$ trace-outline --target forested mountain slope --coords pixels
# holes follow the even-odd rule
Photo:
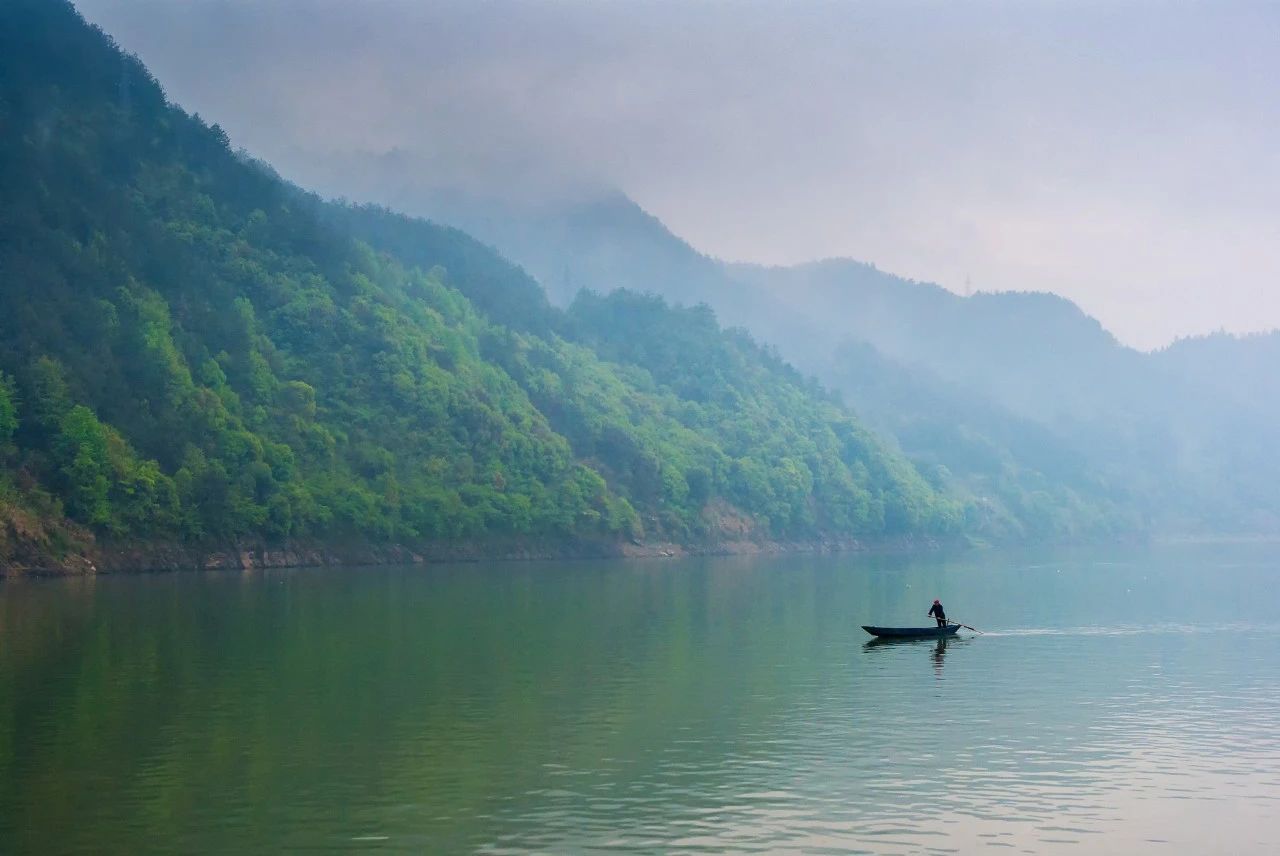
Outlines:
[[[563,211],[529,217],[530,206],[452,202],[483,234],[555,290],[568,291],[580,270],[590,269],[596,280],[655,293],[677,303],[707,302],[728,324],[741,325],[829,387],[926,470],[940,466],[993,526],[1027,535],[1063,537],[1148,527],[1170,532],[1273,532],[1280,528],[1280,462],[1269,450],[1280,444],[1280,415],[1269,405],[1275,337],[1214,336],[1185,340],[1155,355],[1128,349],[1070,301],[1045,293],[980,293],[965,297],[928,283],[905,280],[865,263],[836,259],[788,267],[721,264],[698,253],[623,196],[604,192],[593,200],[561,203]],[[432,211],[433,199],[425,196],[416,207]]]
[[[653,290],[655,283],[680,284],[679,300],[687,304],[718,301],[723,297],[724,273],[717,261],[702,254],[669,231],[664,224],[619,191],[586,191],[541,202],[529,200],[507,202],[486,196],[471,197],[462,192],[440,193],[429,190],[399,194],[415,213],[428,213],[432,218],[456,224],[497,247],[535,274],[554,303],[566,306],[583,287],[603,292],[619,288],[635,291]]]
[[[704,542],[727,538],[870,538],[954,534],[967,525],[964,505],[879,442],[847,412],[745,336],[722,332],[711,315],[625,295],[585,299],[567,316],[550,306],[529,276],[460,232],[374,209],[331,206],[307,196],[231,149],[223,132],[169,104],[146,70],[60,0],[11,0],[0,7],[0,461],[0,560],[12,564],[87,548],[87,532],[103,543],[342,542],[399,543],[616,542],[644,538]]]
[[[1181,339],[1152,355],[1153,362],[1162,370],[1202,390],[1212,388],[1239,407],[1262,414],[1275,425],[1280,423],[1280,330],[1269,333],[1244,336],[1235,336],[1223,333]]]
[[[1068,300],[1046,293],[981,293],[965,298],[932,284],[905,281],[864,264],[845,260],[830,260],[785,268],[734,265],[733,276],[772,293],[785,294],[788,304],[802,313],[808,324],[828,339],[846,337],[868,342],[885,355],[909,365],[919,365],[956,384],[983,391],[1002,406],[1022,415],[1047,421],[1090,415],[1119,401],[1132,401],[1142,374],[1141,355],[1123,347],[1095,321]]]
[[[1025,293],[957,295],[933,285],[902,280],[855,262],[837,260],[781,269],[733,266],[734,276],[771,295],[785,295],[787,307],[803,309],[809,341],[863,341],[901,365],[932,375],[1024,423],[1036,424],[1075,454],[1066,459],[1083,462],[1112,496],[1127,496],[1129,506],[1168,532],[1273,532],[1280,524],[1280,461],[1270,452],[1280,441],[1280,413],[1266,405],[1274,336],[1190,338],[1158,354],[1144,354],[1123,346],[1075,305],[1051,294]],[[837,371],[850,352],[844,348],[834,360]]]
[[[1002,389],[1054,390],[1055,381],[1034,371],[1053,357],[1047,353],[1021,378],[990,377],[978,371],[985,356],[966,353],[973,330],[951,311],[950,300],[962,300],[936,286],[908,282],[865,264],[837,260],[789,269],[724,264],[700,254],[625,196],[612,191],[565,201],[505,203],[487,196],[407,190],[402,186],[394,197],[417,211],[458,218],[528,268],[557,299],[567,301],[585,284],[653,293],[686,305],[706,302],[725,323],[743,327],[778,350],[782,356],[843,395],[845,403],[938,479],[965,496],[989,533],[999,537],[1071,539],[1140,531],[1147,524],[1125,480],[1109,477],[1058,433],[998,401]],[[1048,315],[1067,308],[1065,330],[1078,325],[1108,348],[1115,341],[1066,301],[1018,295],[1034,311],[1038,301],[1050,303]],[[1004,304],[997,301],[985,323],[999,337]],[[1032,322],[1018,333],[1031,342],[1046,332]],[[1066,407],[1066,395],[1052,393],[1052,408]],[[942,327],[945,334],[928,343],[929,326]],[[374,190],[381,186],[374,168],[365,176]],[[835,284],[814,274],[826,271],[839,273]],[[976,360],[975,372],[960,372],[967,360]]]
[[[872,347],[849,341],[842,331],[844,313],[823,320],[819,309],[809,313],[804,296],[731,277],[727,267],[696,252],[630,200],[613,192],[563,209],[482,203],[455,195],[442,209],[430,198],[418,201],[427,209],[464,216],[507,250],[514,252],[564,301],[574,283],[597,282],[630,291],[656,294],[684,303],[710,302],[718,314],[768,341],[782,343],[783,354],[839,392],[867,423],[891,438],[939,484],[964,497],[970,508],[970,525],[988,539],[1077,539],[1141,532],[1146,524],[1127,487],[1105,479],[1087,460],[1052,432],[1012,413],[969,387],[887,357]],[[347,225],[369,242],[404,253],[416,253],[413,236],[421,222],[366,208],[349,210]],[[865,265],[856,266],[890,297],[903,281]],[[524,316],[541,320],[541,313],[529,312]]]

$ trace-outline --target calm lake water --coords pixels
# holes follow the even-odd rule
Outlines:
[[[1254,545],[1177,547],[1062,555],[858,556],[485,565],[166,575],[0,583],[0,853],[270,852],[280,850],[447,852],[782,852],[1275,853],[1280,806],[1280,547]],[[932,597],[941,596],[951,616],[988,632],[952,641],[869,645],[860,624],[921,624]]]

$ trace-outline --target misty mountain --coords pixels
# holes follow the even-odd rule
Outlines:
[[[706,545],[730,541],[922,538],[997,535],[945,481],[927,478],[824,391],[741,331],[725,331],[708,309],[676,309],[660,299],[617,291],[607,297],[580,296],[569,313],[552,306],[529,274],[463,232],[378,208],[329,203],[285,183],[268,167],[232,149],[225,131],[170,104],[148,70],[60,0],[12,0],[0,12],[0,312],[0,563],[24,565],[93,554],[92,542],[120,546],[261,544],[462,546],[523,550],[535,545],[614,550],[640,538]]]
[[[861,263],[836,260],[782,269],[735,265],[730,269],[737,278],[805,313],[808,349],[814,339],[863,341],[902,364],[926,371],[1050,432],[1111,484],[1122,484],[1140,500],[1142,510],[1172,529],[1202,526],[1218,529],[1239,525],[1267,530],[1275,525],[1280,499],[1275,487],[1280,471],[1271,450],[1280,439],[1280,422],[1267,394],[1275,336],[1192,338],[1157,354],[1145,354],[1121,345],[1100,324],[1064,298],[1042,293],[979,293],[965,298],[935,286],[894,278]]]
[[[1231,402],[1234,407],[1260,414],[1275,424],[1280,422],[1280,330],[1271,333],[1239,336],[1222,333],[1180,339],[1167,347],[1151,354],[1153,362],[1163,370],[1193,385],[1202,392],[1210,390]]]
[[[654,282],[681,282],[681,303],[692,304],[721,297],[724,279],[720,265],[670,233],[664,225],[621,192],[599,191],[566,204],[504,203],[497,200],[474,200],[460,194],[432,194],[415,205],[425,217],[456,225],[498,247],[532,273],[542,283],[553,302],[566,306],[583,287],[603,292],[618,288],[652,292]]]
[[[907,364],[924,367],[947,380],[982,392],[1012,411],[1042,421],[1081,419],[1109,406],[1112,401],[1131,398],[1140,387],[1141,355],[1124,347],[1072,303],[1054,295],[1039,293],[978,294],[965,298],[934,285],[903,280],[858,262],[831,260],[787,268],[766,268],[736,264],[729,269],[736,279],[753,285],[757,293],[775,295],[802,313],[809,329],[829,340],[853,339],[870,343],[887,356]],[[1099,388],[1104,371],[1110,386],[1108,392]]]
[[[904,279],[857,260],[834,259],[787,267],[723,263],[702,255],[625,197],[613,191],[589,199],[530,206],[471,204],[431,212],[445,218],[467,207],[467,225],[521,264],[562,301],[577,287],[616,284],[685,304],[708,303],[727,324],[743,326],[805,371],[845,394],[847,402],[920,463],[943,465],[975,494],[1022,496],[1044,484],[1075,489],[1158,520],[1168,529],[1238,528],[1270,530],[1280,518],[1279,471],[1267,451],[1277,440],[1277,426],[1271,373],[1275,336],[1190,338],[1153,355],[1127,348],[1071,301],[1035,291],[958,295],[936,285]],[[975,461],[987,461],[979,476]]]

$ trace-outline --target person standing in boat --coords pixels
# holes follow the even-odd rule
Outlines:
[[[929,616],[936,617],[937,627],[946,627],[947,621],[944,608],[939,599],[935,599],[928,613]]]

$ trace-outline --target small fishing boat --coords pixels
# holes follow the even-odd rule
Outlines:
[[[861,626],[865,631],[874,636],[881,638],[928,638],[943,637],[955,635],[962,625],[956,624],[951,624],[943,627],[891,627]]]

